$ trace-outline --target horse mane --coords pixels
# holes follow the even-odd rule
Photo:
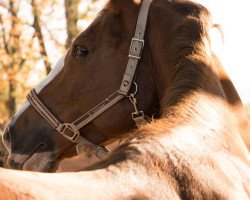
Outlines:
[[[163,113],[166,112],[166,108],[168,108],[182,100],[189,92],[200,90],[209,93],[211,93],[224,99],[225,95],[224,93],[217,75],[218,69],[217,69],[220,64],[219,60],[215,60],[211,51],[209,32],[212,26],[212,24],[209,11],[201,5],[188,2],[181,4],[177,4],[173,6],[176,12],[181,14],[183,19],[179,22],[177,24],[172,32],[173,37],[171,42],[166,49],[166,53],[168,57],[166,61],[171,68],[171,78],[172,82],[170,86],[166,88],[165,95],[161,102],[161,105],[164,110]]]
[[[161,102],[162,112],[161,110],[163,116],[167,116],[171,113],[180,113],[179,116],[184,115],[186,109],[192,111],[195,106],[205,96],[213,98],[215,102],[223,102],[216,108],[220,111],[221,107],[226,110],[230,110],[230,115],[234,116],[234,121],[239,133],[247,147],[250,151],[250,126],[241,100],[232,82],[223,67],[220,61],[211,49],[211,44],[210,31],[213,27],[220,28],[219,25],[213,24],[209,11],[204,7],[195,3],[184,1],[183,5],[178,3],[175,9],[178,13],[180,12],[184,18],[176,27],[173,32],[174,37],[167,51],[169,64],[173,68],[172,77],[172,82],[165,92],[164,97]],[[200,115],[208,115],[200,109]],[[197,111],[192,114],[188,114],[191,116],[197,115]],[[189,117],[185,117],[184,120],[189,121]],[[209,106],[213,109],[213,103]],[[191,98],[193,102],[187,100]],[[189,103],[182,103],[189,101]],[[204,100],[204,105],[206,104]]]

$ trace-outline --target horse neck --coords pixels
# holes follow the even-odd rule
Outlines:
[[[159,80],[163,80],[160,85],[165,89],[160,89],[161,115],[162,117],[174,112],[181,114],[177,117],[185,118],[184,122],[188,120],[192,121],[197,115],[202,116],[208,114],[201,109],[194,109],[196,105],[192,102],[200,103],[204,103],[204,106],[214,109],[215,108],[219,110],[222,108],[226,110],[230,110],[230,114],[234,116],[233,124],[237,128],[238,132],[240,135],[244,143],[250,151],[250,127],[242,103],[238,94],[231,81],[225,72],[218,59],[213,54],[210,49],[209,40],[208,35],[204,34],[200,41],[193,46],[190,46],[189,40],[185,41],[177,42],[173,45],[170,48],[168,56],[162,57],[161,61],[158,61]],[[214,102],[224,102],[219,104],[221,106],[214,106],[214,104],[209,104],[204,101],[208,96],[213,99]],[[188,118],[179,116],[184,115],[183,107],[190,112]],[[216,118],[211,118],[210,121],[216,121]],[[190,48],[181,48],[186,46]],[[164,52],[164,48],[160,50]],[[222,116],[227,118],[227,115]]]
[[[182,55],[181,53],[181,58],[177,58],[176,61],[169,65],[172,70],[171,74],[171,78],[168,84],[165,89],[162,101],[162,108],[164,108],[161,113],[165,114],[169,108],[180,105],[180,103],[191,97],[197,97],[197,101],[199,100],[199,96],[207,95],[215,97],[226,101],[226,97],[223,88],[211,62],[210,63],[210,58],[204,55],[198,53],[195,55]]]

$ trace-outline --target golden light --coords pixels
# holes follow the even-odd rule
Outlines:
[[[239,0],[235,1],[221,0],[193,0],[205,6],[209,9],[212,14],[213,22],[221,25],[224,33],[225,38],[224,45],[222,45],[219,32],[214,30],[212,32],[213,45],[213,49],[218,55],[227,71],[234,83],[244,103],[250,103],[250,66],[249,62],[250,52],[249,48],[250,44],[250,21],[249,23],[250,15],[249,9],[250,7],[250,0]]]

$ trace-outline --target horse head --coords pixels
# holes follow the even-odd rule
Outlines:
[[[211,65],[210,61],[214,60],[211,52],[208,31],[212,26],[208,10],[198,4],[187,1],[177,1],[155,0],[150,6],[144,40],[143,54],[129,57],[141,57],[136,70],[133,80],[136,84],[129,80],[124,79],[124,73],[128,67],[128,55],[137,48],[131,50],[132,43],[143,43],[136,39],[131,41],[137,27],[137,21],[141,6],[141,1],[127,0],[110,0],[91,25],[77,37],[68,51],[58,62],[49,75],[35,89],[29,97],[36,100],[26,101],[21,108],[11,120],[6,128],[3,138],[5,144],[9,151],[8,163],[10,167],[17,169],[44,171],[53,171],[61,159],[72,156],[76,154],[75,144],[61,135],[49,122],[56,118],[55,122],[73,122],[85,113],[90,116],[103,106],[95,107],[105,100],[109,101],[109,95],[119,93],[119,88],[130,84],[130,92],[135,94],[137,102],[136,106],[148,116],[157,118],[164,117],[172,106],[180,102],[193,91],[201,91],[215,95],[223,99],[227,99],[217,74],[217,68],[207,67]],[[130,114],[134,112],[135,98],[133,103],[126,95],[114,105],[79,129],[79,134],[93,144],[101,146],[114,140],[122,137],[137,127]],[[47,110],[45,116],[37,111],[44,112],[39,107],[45,106]],[[46,121],[45,117],[49,115],[52,119]]]
[[[128,54],[132,36],[133,38],[138,12],[141,6],[131,1],[110,1],[90,26],[76,38],[71,47],[63,57],[58,62],[51,72],[35,89],[38,97],[55,116],[60,122],[72,122],[85,113],[86,113],[120,88],[121,83],[126,67],[128,60]],[[75,144],[61,136],[34,108],[27,100],[11,120],[6,128],[3,138],[5,144],[9,151],[9,156],[8,163],[11,168],[42,171],[50,171],[54,169],[62,158],[71,156],[76,154],[75,148]],[[81,135],[88,140],[95,144],[103,144],[119,137],[135,128],[135,124],[131,117],[131,113],[134,112],[134,108],[129,99],[125,98],[79,130]],[[137,70],[136,87],[131,85],[131,91],[138,89],[136,96],[138,102],[138,106],[149,116],[158,114],[157,96],[155,71],[152,67],[153,63],[148,42],[146,42],[142,58]]]

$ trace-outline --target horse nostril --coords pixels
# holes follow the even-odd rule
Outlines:
[[[23,166],[21,165],[23,164],[18,163],[11,159],[8,159],[7,163],[9,168],[19,170],[21,170]]]

